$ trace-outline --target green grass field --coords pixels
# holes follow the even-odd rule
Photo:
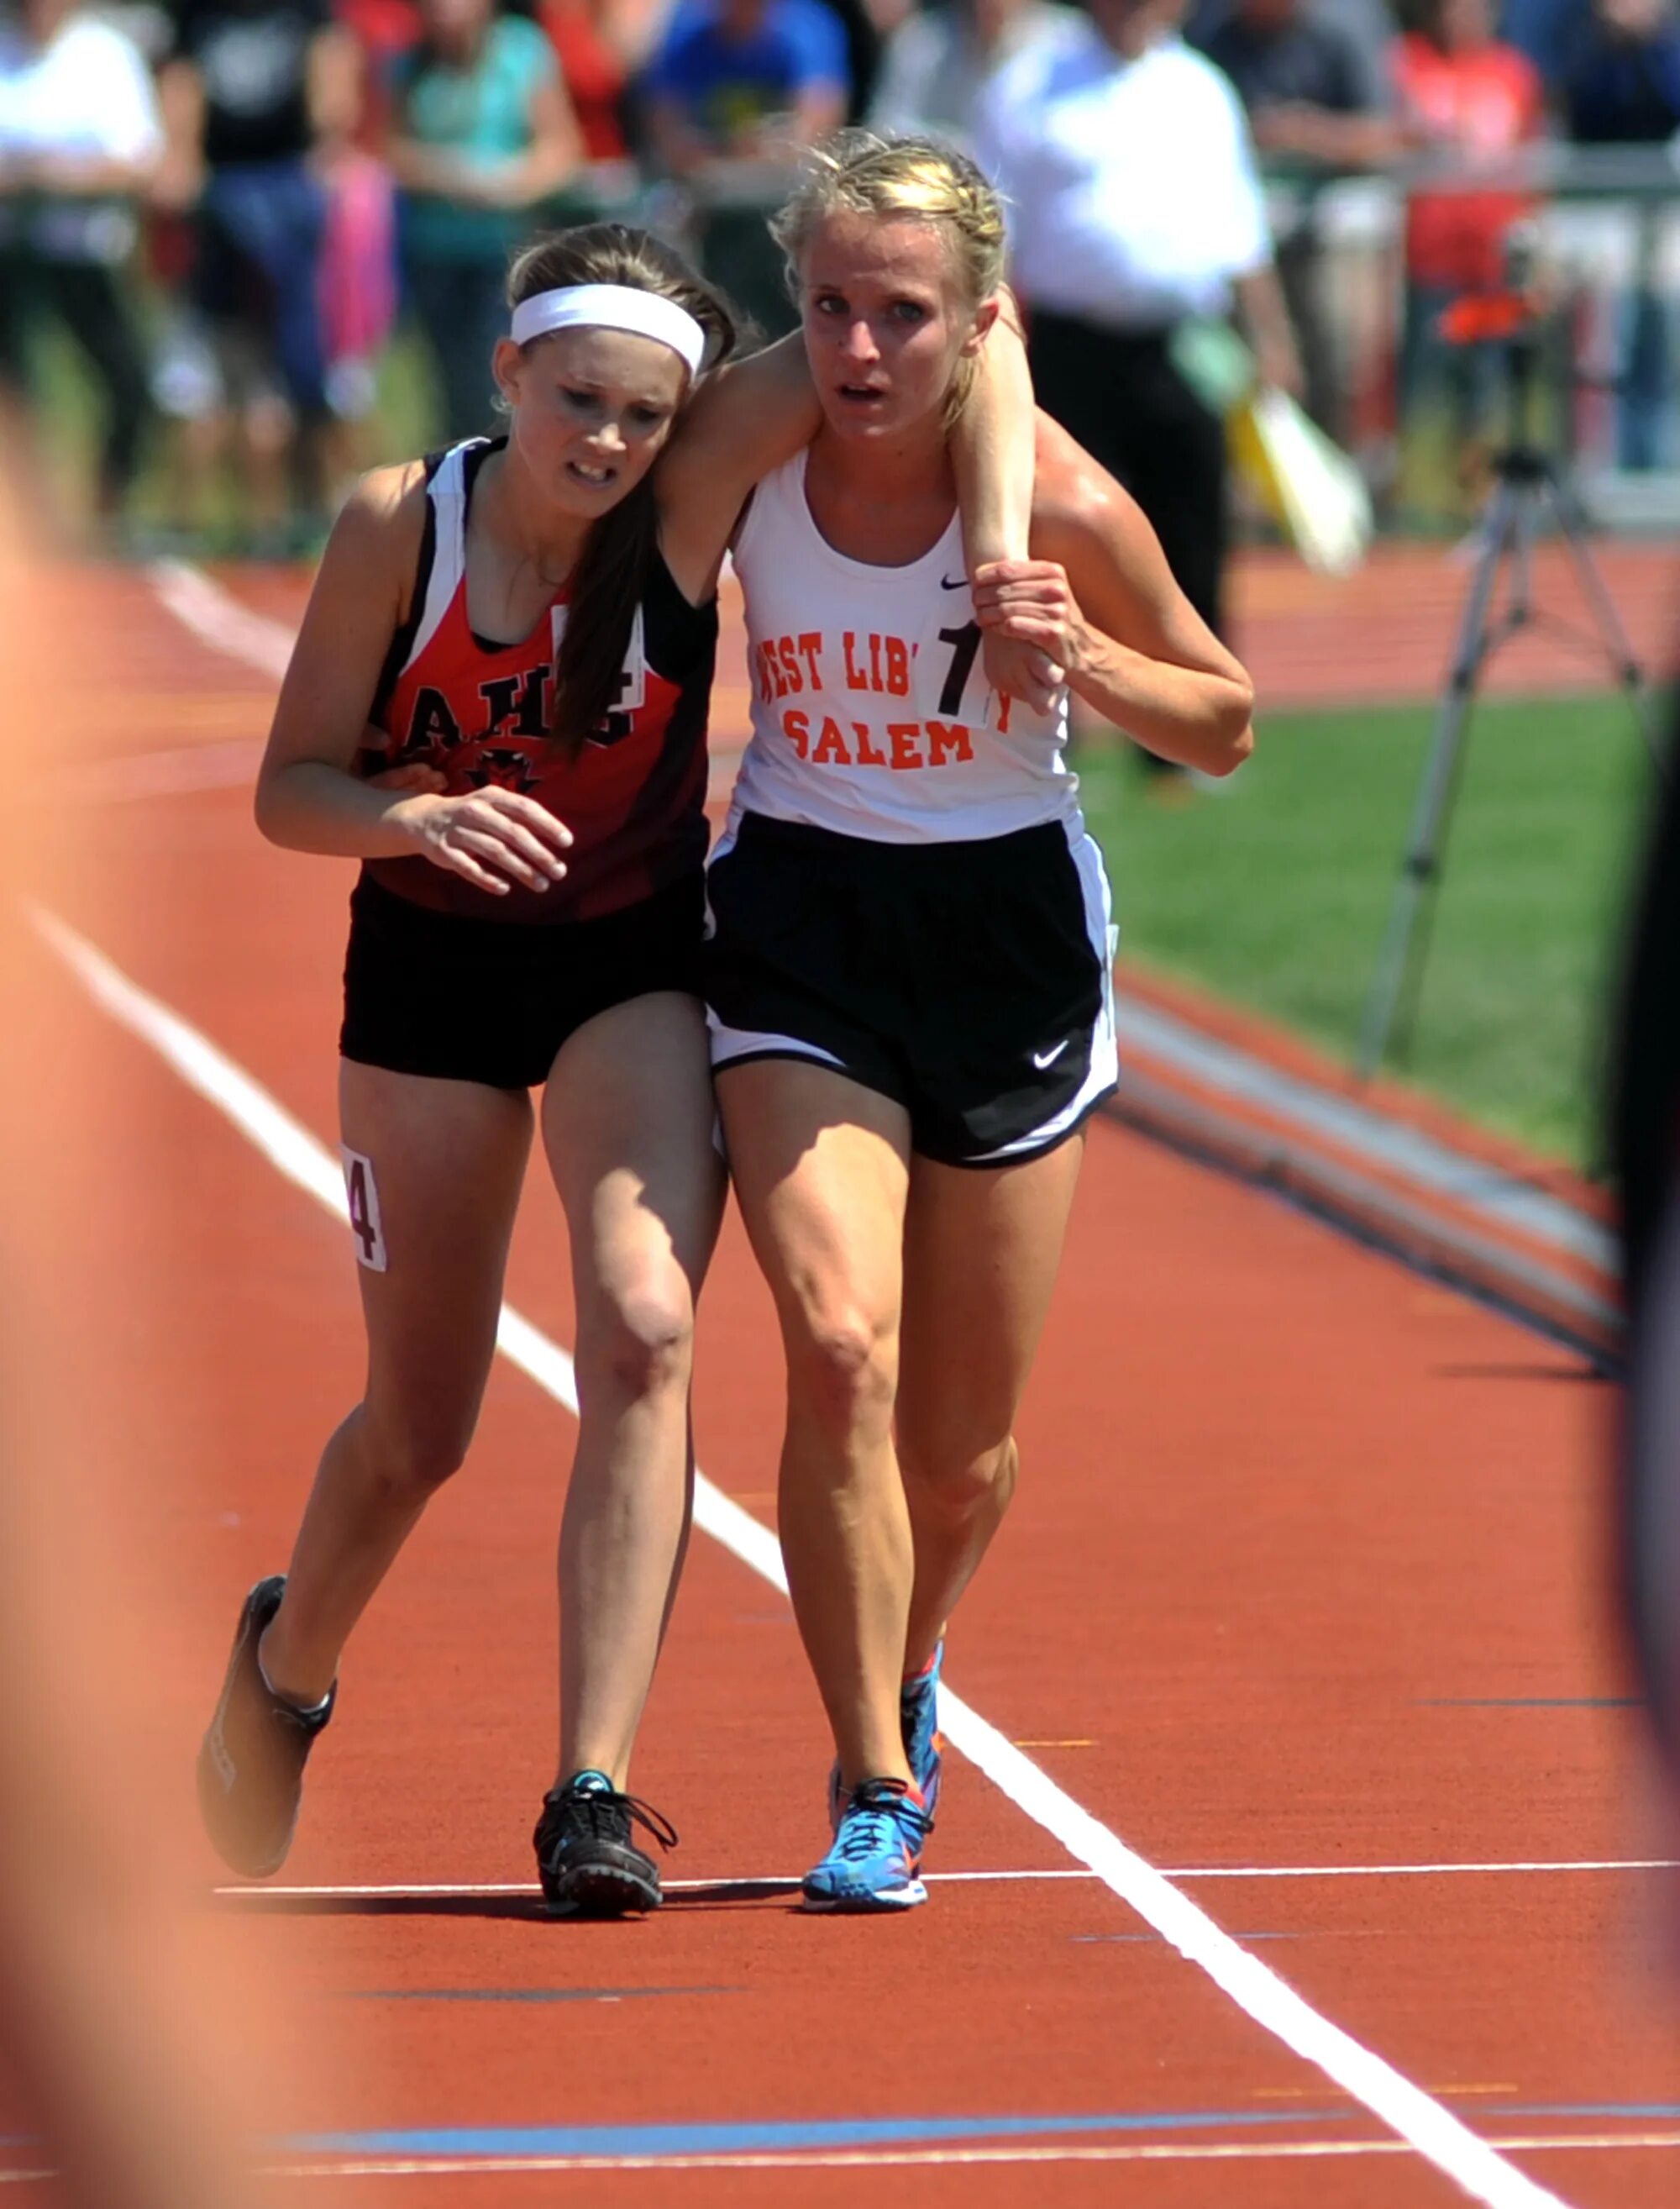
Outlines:
[[[1652,781],[1648,759],[1624,701],[1599,698],[1481,704],[1473,715],[1413,1048],[1391,1069],[1493,1127],[1590,1171],[1598,1161],[1596,1111],[1605,1020]],[[1100,753],[1080,761],[1087,816],[1108,855],[1125,955],[1273,1018],[1349,1062],[1428,748],[1432,708],[1375,708],[1263,717],[1255,755],[1234,778],[1179,805],[1164,803],[1127,751]]]

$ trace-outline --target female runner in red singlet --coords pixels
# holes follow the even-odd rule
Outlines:
[[[576,1298],[579,1435],[561,1528],[561,1766],[535,1834],[543,1888],[555,1911],[613,1916],[659,1902],[657,1869],[631,1835],[633,1819],[668,1845],[675,1834],[624,1787],[687,1538],[692,1484],[687,1393],[693,1315],[723,1199],[697,969],[702,926],[705,718],[717,632],[717,514],[813,435],[819,412],[796,342],[719,369],[735,336],[726,309],[672,250],[644,233],[603,224],[540,241],[513,268],[512,330],[494,354],[509,432],[366,478],[335,526],[281,694],[258,788],[258,822],[276,843],[362,859],[346,963],[340,1098],[344,1152],[369,1351],[365,1394],[327,1443],[286,1572],[249,1595],[198,1773],[203,1816],[225,1860],[253,1876],[278,1869],[291,1845],[308,1751],[332,1712],[342,1647],[431,1495],[465,1457],[494,1350],[508,1240],[535,1124],[569,1221]],[[1010,484],[986,407],[975,411],[975,558],[1006,544]]]

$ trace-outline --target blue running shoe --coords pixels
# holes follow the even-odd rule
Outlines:
[[[941,1640],[926,1669],[902,1682],[900,1695],[901,1734],[907,1761],[924,1803],[931,1832],[941,1783],[943,1737],[937,1730],[937,1702],[945,1646]],[[829,1821],[831,1833],[837,1832],[844,1808],[845,1793],[840,1764],[837,1759],[831,1765],[829,1776]]]
[[[938,1696],[945,1646],[939,1641],[926,1669],[903,1682],[901,1688],[900,1712],[903,1746],[911,1773],[922,1797],[931,1830],[941,1785],[943,1738],[938,1730]]]
[[[926,1887],[918,1875],[921,1849],[930,1822],[917,1791],[896,1779],[866,1779],[851,1792],[829,1853],[806,1877],[801,1884],[806,1906],[813,1911],[861,1913],[907,1909],[926,1902]]]

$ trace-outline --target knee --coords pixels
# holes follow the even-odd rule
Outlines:
[[[950,1440],[944,1448],[930,1447],[913,1432],[900,1432],[899,1459],[907,1491],[915,1510],[954,1525],[967,1523],[989,1511],[1002,1511],[1013,1495],[1018,1472],[1018,1452],[1012,1436],[976,1445],[972,1438]]]
[[[621,1399],[644,1400],[675,1392],[686,1393],[693,1368],[693,1308],[686,1284],[647,1285],[610,1303],[582,1334],[579,1347],[579,1397],[603,1385]]]
[[[830,1435],[844,1435],[885,1430],[891,1422],[897,1377],[897,1334],[895,1324],[863,1309],[842,1308],[806,1315],[788,1344],[789,1389],[794,1405]]]
[[[375,1413],[370,1407],[364,1409],[362,1424],[362,1456],[369,1484],[379,1501],[393,1508],[419,1508],[464,1465],[475,1425],[475,1417],[416,1403],[395,1413]]]

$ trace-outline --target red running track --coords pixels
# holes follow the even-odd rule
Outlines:
[[[1095,1128],[1053,1320],[1024,1412],[1020,1498],[951,1641],[951,1683],[1082,1806],[1158,1867],[1315,2009],[1506,2152],[1502,2168],[1587,2209],[1671,2202],[1680,2169],[1680,2062],[1647,1937],[1657,1877],[1641,1870],[1358,1871],[1359,1867],[1623,1862],[1650,1854],[1635,1817],[1636,1730],[1601,1602],[1602,1389],[1571,1357],[1259,1195],[1103,1123]],[[954,1881],[903,1923],[807,1920],[787,1895],[686,1893],[645,1925],[549,1926],[516,1895],[219,1900],[229,1937],[254,1975],[291,1976],[297,2076],[278,2129],[362,2137],[444,2131],[476,2142],[463,2170],[343,2177],[324,2193],[358,2202],[855,2203],[902,2178],[938,2203],[1347,2204],[1393,2209],[1464,2198],[1449,2179],[1239,2007],[1096,1878]],[[152,1498],[179,1604],[156,1659],[157,1755],[185,1773],[242,1589],[282,1561],[316,1450],[358,1387],[359,1324],[345,1234],[142,1042],[107,1021],[43,943],[39,990],[104,1065],[133,1141],[123,1169],[89,1160],[90,1203],[65,1229],[78,1262],[139,1292],[100,1345],[107,1385],[134,1403],[130,1476]],[[518,1885],[552,1750],[552,1544],[572,1427],[553,1399],[499,1364],[470,1468],[429,1514],[357,1640],[285,1883],[311,1889]],[[123,796],[141,777],[39,800],[75,842],[76,869],[37,887],[66,922],[217,1044],[330,1147],[338,966],[349,870],[262,846],[238,786]],[[795,1876],[821,1849],[826,1747],[785,1602],[732,1556],[697,1538],[634,1780],[682,1829],[671,1876],[704,1882]],[[119,761],[260,737],[268,683],[176,627],[137,574],[36,578],[30,617],[84,617],[75,701],[53,756]],[[717,1484],[767,1521],[780,1415],[771,1314],[733,1220],[705,1298],[696,1394],[699,1460]],[[1068,1872],[1074,1860],[1011,1799],[956,1758],[929,1865],[936,1872]],[[513,1254],[509,1300],[559,1344],[572,1325],[558,1207],[534,1176]],[[790,2126],[794,2163],[655,2161],[649,2127]],[[585,2168],[483,2170],[484,2133],[492,2128],[620,2128]],[[835,2125],[903,2119],[903,2143],[825,2149]],[[1071,2116],[1100,2121],[1083,2134],[1002,2129]],[[726,2158],[751,2158],[753,2134],[711,2134]],[[971,2139],[929,2136],[940,2120],[972,2120]]]

